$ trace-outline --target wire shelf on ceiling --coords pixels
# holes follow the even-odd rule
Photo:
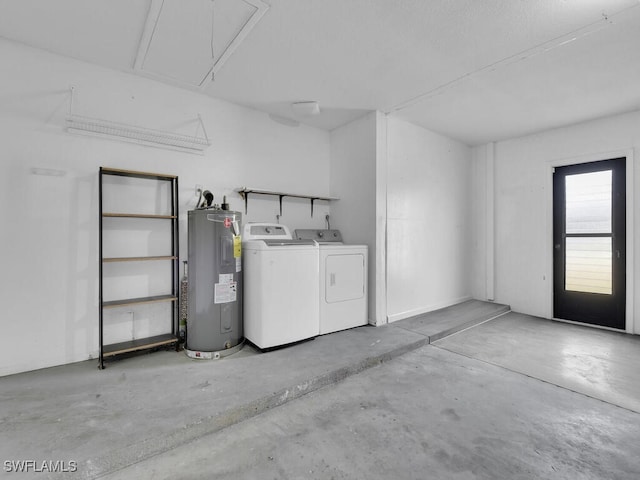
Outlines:
[[[203,136],[196,135],[192,136],[116,122],[74,114],[73,109],[73,102],[74,90],[72,87],[69,113],[66,119],[67,131],[71,133],[103,137],[145,145],[199,154],[203,154],[204,150],[211,145],[200,115],[197,117],[198,127],[202,129]]]

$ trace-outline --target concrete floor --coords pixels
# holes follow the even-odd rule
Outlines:
[[[481,362],[426,345],[415,351],[349,378],[335,386],[318,391],[261,415],[108,476],[109,480],[169,478],[196,479],[409,479],[567,479],[639,479],[640,461],[637,453],[640,446],[639,416],[635,413]]]
[[[438,347],[539,379],[585,395],[605,401],[640,413],[640,336],[630,335],[576,325],[550,321],[515,313],[510,313],[494,320],[435,342]]]
[[[329,335],[285,349],[258,355],[248,350],[220,361],[198,362],[172,352],[161,352],[115,362],[101,373],[89,362],[0,378],[0,452],[2,461],[25,459],[78,461],[78,472],[64,478],[329,478],[435,478],[439,479],[514,478],[640,478],[638,413],[613,405],[620,394],[604,402],[517,372],[517,367],[453,352],[453,344],[443,345],[445,341],[482,332],[498,321],[523,345],[536,346],[536,331],[561,325],[546,347],[548,352],[565,350],[569,336],[579,345],[582,332],[593,335],[589,329],[524,317],[539,324],[523,341],[518,315],[507,314],[429,345],[429,335],[417,332],[430,322],[428,317],[400,322],[381,328],[365,327]],[[617,386],[638,386],[633,363],[608,362],[611,357],[599,356],[591,366],[606,370]],[[627,343],[632,337],[597,331],[612,339],[611,347],[634,351]],[[449,312],[452,324],[467,325],[468,321],[454,309]],[[460,310],[483,310],[487,305],[461,304]],[[12,478],[28,478],[27,474],[5,474]],[[557,362],[552,354],[541,359]],[[560,331],[569,332],[562,343]]]

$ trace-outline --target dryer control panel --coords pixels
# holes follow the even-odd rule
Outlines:
[[[333,229],[296,229],[294,232],[295,238],[299,240],[313,240],[319,243],[342,242],[342,236],[339,230]]]

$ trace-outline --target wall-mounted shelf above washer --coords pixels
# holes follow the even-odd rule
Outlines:
[[[311,217],[313,217],[314,202],[318,200],[325,201],[334,201],[340,198],[334,197],[307,195],[292,193],[280,192],[261,189],[253,188],[243,187],[238,190],[238,192],[245,202],[245,214],[247,214],[248,200],[250,194],[268,195],[273,196],[278,196],[279,198],[280,215],[282,215],[282,201],[284,197],[299,198],[310,200],[311,210]]]

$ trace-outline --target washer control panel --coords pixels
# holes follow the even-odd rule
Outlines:
[[[243,241],[260,240],[291,240],[292,238],[290,231],[285,225],[270,223],[248,223],[244,225]]]

